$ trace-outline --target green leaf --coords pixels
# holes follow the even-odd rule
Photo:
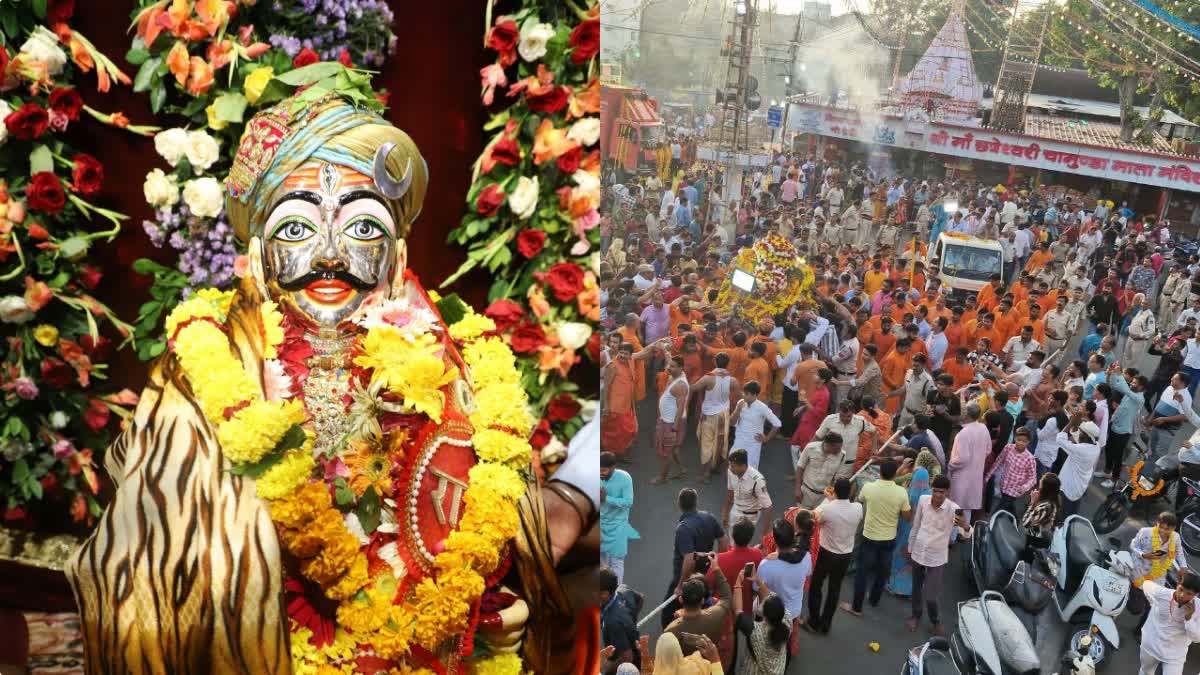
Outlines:
[[[217,97],[214,102],[214,107],[217,119],[231,123],[242,123],[244,120],[244,112],[248,104],[246,97],[240,93],[232,92]]]
[[[16,416],[8,417],[2,433],[0,433],[0,437],[20,438],[28,440],[29,436],[29,432],[28,428],[22,420]]]
[[[374,532],[378,527],[381,519],[380,512],[380,500],[373,487],[368,487],[359,499],[355,508],[355,512],[365,533],[370,534]]]
[[[54,166],[52,153],[47,146],[40,144],[35,146],[29,157],[30,161],[30,173],[34,174],[47,171],[53,171]]]
[[[355,497],[353,491],[343,485],[341,486],[335,487],[335,498],[336,504],[340,507],[346,507],[354,505]]]
[[[276,76],[273,80],[295,87],[311,84],[323,79],[335,76],[339,73],[345,71],[345,66],[335,61],[322,61]]]
[[[466,316],[470,308],[455,292],[441,298],[437,303],[437,308],[447,326],[452,325],[456,323]]]
[[[148,361],[158,357],[165,351],[166,343],[162,341],[153,342],[145,341],[138,341],[138,358],[143,361]]]
[[[140,93],[149,90],[154,76],[158,67],[162,62],[162,57],[153,57],[146,60],[142,63],[134,79],[133,86],[134,92]]]
[[[143,46],[130,48],[126,55],[126,61],[132,65],[141,66],[149,57],[149,51]],[[141,38],[137,38],[134,43],[141,42]]]
[[[33,0],[32,7],[35,14],[38,19],[45,19],[47,7],[47,0]]]
[[[156,114],[160,112],[165,102],[167,94],[167,90],[164,81],[159,80],[152,89],[150,95],[150,99],[152,110]]]
[[[267,455],[257,463],[249,464],[236,464],[231,467],[230,472],[235,475],[242,475],[257,478],[259,477],[278,462],[282,457],[282,453],[272,452]]]
[[[189,118],[203,111],[206,106],[206,99],[202,97],[197,97],[188,102],[183,108],[180,113],[182,115]],[[206,125],[207,121],[205,118],[204,122]]]
[[[510,117],[510,111],[507,109],[492,116],[490,120],[483,127],[484,131],[491,131],[502,127],[506,124]]]
[[[74,260],[85,254],[91,245],[91,241],[82,236],[74,236],[59,243],[59,254],[69,260]]]
[[[149,275],[161,273],[170,271],[169,269],[150,259],[144,258],[140,258],[134,262],[132,266],[134,271],[143,275]]]
[[[18,459],[13,464],[12,477],[13,482],[18,484],[22,483],[29,478],[30,474],[28,465],[24,459]]]

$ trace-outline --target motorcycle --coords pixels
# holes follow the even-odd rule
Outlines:
[[[1129,597],[1130,587],[1126,562],[1116,552],[1108,551],[1103,547],[1091,523],[1082,516],[1072,515],[1055,531],[1051,539],[1050,553],[1058,562],[1054,603],[1061,619],[1066,623],[1074,623],[1076,615],[1091,609],[1091,616],[1070,638],[1070,649],[1090,656],[1096,665],[1102,663],[1109,647],[1119,649],[1120,641],[1114,619],[1124,610]]]
[[[1027,547],[1026,533],[1011,512],[997,511],[986,521],[976,521],[968,552],[969,560],[968,569],[977,592],[998,591],[1010,603],[1018,606],[1032,617],[1036,617],[1053,599],[1056,573],[1055,562],[1039,550],[1029,561],[1022,559]]]
[[[1200,555],[1200,464],[1178,462],[1178,458],[1169,456],[1158,460],[1154,469],[1149,471],[1144,470],[1144,462],[1139,461],[1132,467],[1130,480],[1108,496],[1093,515],[1093,526],[1098,534],[1107,534],[1123,524],[1134,505],[1151,503],[1154,498],[1163,498],[1173,505],[1180,524],[1178,530],[1185,549],[1192,555]]]

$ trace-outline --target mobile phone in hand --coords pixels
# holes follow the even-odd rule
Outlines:
[[[745,564],[743,571],[743,578],[752,578],[754,573],[755,563],[749,562]]]

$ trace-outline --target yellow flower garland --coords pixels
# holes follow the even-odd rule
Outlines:
[[[322,585],[327,596],[341,602],[336,613],[340,628],[332,646],[312,647],[307,628],[293,626],[292,656],[294,673],[321,675],[353,671],[346,663],[358,644],[370,643],[383,657],[403,662],[413,644],[436,645],[467,630],[471,607],[485,592],[485,578],[499,566],[502,551],[520,529],[516,506],[526,484],[519,471],[528,465],[532,451],[527,438],[534,425],[512,351],[501,341],[483,334],[495,328],[491,320],[469,311],[449,332],[463,347],[464,360],[472,370],[478,406],[470,415],[479,463],[470,470],[462,518],[434,560],[436,576],[423,579],[404,602],[394,605],[395,581],[388,572],[371,579],[366,559],[322,483],[310,482],[317,465],[311,454],[312,434],[306,431],[302,446],[287,451],[256,479],[256,493],[268,503],[283,546],[299,560],[302,574]],[[245,468],[269,458],[289,432],[307,419],[301,401],[267,401],[233,352],[223,328],[235,294],[206,288],[179,305],[166,320],[173,350],[232,465]],[[373,377],[404,398],[407,405],[440,423],[442,411],[441,387],[457,378],[457,370],[445,367],[434,336],[425,335],[411,341],[387,326],[369,330],[363,341],[363,353],[355,363],[374,370]],[[274,357],[283,339],[282,316],[274,302],[264,302],[260,314],[265,356]],[[471,662],[479,675],[519,675],[524,668],[518,655],[498,655]],[[424,675],[431,671],[402,665],[391,672]]]
[[[1140,589],[1145,581],[1151,581],[1161,579],[1169,570],[1176,559],[1175,537],[1172,536],[1167,547],[1167,554],[1152,561],[1151,568],[1147,574],[1134,580],[1133,585]],[[1161,551],[1163,545],[1159,528],[1156,526],[1151,529],[1151,551]]]

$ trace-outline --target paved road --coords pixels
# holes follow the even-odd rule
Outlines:
[[[690,433],[683,450],[689,478],[654,487],[649,482],[658,469],[653,450],[653,424],[657,399],[649,394],[640,411],[640,434],[633,453],[633,464],[625,467],[635,479],[635,503],[632,520],[642,539],[631,542],[624,583],[646,594],[648,608],[658,605],[670,583],[673,531],[678,514],[673,497],[685,486],[695,487],[700,494],[701,508],[719,515],[726,494],[723,479],[702,486],[696,478],[699,473],[698,448],[694,433]],[[802,658],[795,660],[788,674],[817,673],[824,675],[859,675],[863,673],[897,673],[909,648],[924,641],[926,632],[909,633],[903,625],[909,606],[908,599],[885,595],[879,607],[868,610],[862,620],[840,612],[828,636],[801,635]],[[764,447],[761,466],[778,514],[793,503],[791,471],[786,441],[776,440]],[[1056,663],[1065,649],[1070,632],[1050,606],[1039,619],[1036,639],[1045,673],[1057,673]],[[1138,648],[1134,632],[1139,618],[1126,612],[1117,619],[1122,645],[1103,669],[1108,673],[1134,675],[1138,669]],[[960,549],[951,551],[951,563],[942,600],[943,620],[950,631],[957,623],[955,603],[974,597],[960,561]],[[1106,494],[1094,480],[1080,514],[1090,515]],[[1133,518],[1112,534],[1125,546],[1144,522]],[[1149,375],[1158,358],[1144,354],[1135,365]],[[1200,648],[1192,650],[1187,672],[1195,673],[1200,665]],[[646,624],[653,643],[659,631],[657,619]],[[1178,444],[1189,437],[1193,428],[1186,424],[1177,436]],[[843,583],[842,597],[847,600],[852,590],[852,577]],[[1077,353],[1078,338],[1071,343],[1069,354]],[[870,651],[868,643],[879,642],[879,652]]]

